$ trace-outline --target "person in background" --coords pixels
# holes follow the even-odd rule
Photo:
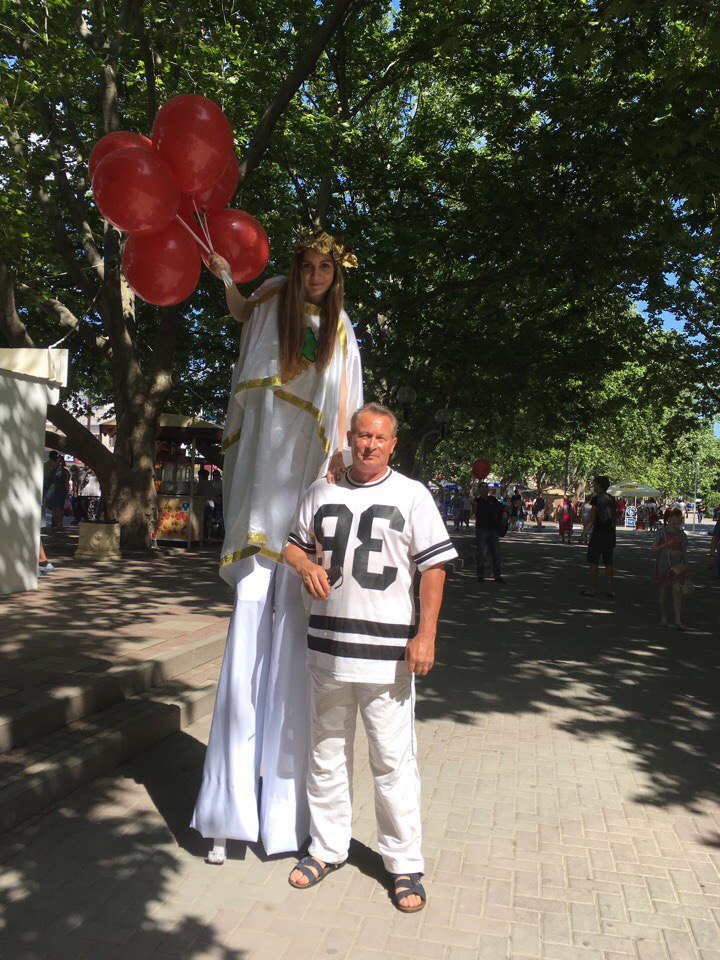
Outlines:
[[[48,561],[42,542],[41,541],[39,549],[38,578],[45,574],[51,573],[55,568],[53,564]]]
[[[614,498],[606,492],[611,484],[608,476],[597,476],[594,481],[594,494],[591,500],[591,511],[584,530],[592,529],[589,539],[587,557],[589,568],[589,586],[581,591],[582,595],[595,597],[600,558],[604,561],[606,576],[606,596],[610,599],[614,598],[613,581],[614,577],[613,554],[616,543],[616,534],[615,527],[617,516],[617,506]]]
[[[510,509],[509,513],[510,521],[510,529],[514,531],[518,530],[520,507],[523,501],[519,488],[516,486],[510,500]]]
[[[686,534],[681,528],[684,516],[679,508],[671,508],[666,511],[664,521],[664,529],[659,532],[651,548],[656,557],[656,563],[652,578],[660,587],[659,600],[661,625],[668,625],[666,599],[668,592],[672,592],[675,618],[675,628],[683,632],[686,628],[682,621],[682,596],[684,584],[688,581],[690,574],[688,559],[688,539]]]
[[[474,502],[476,547],[477,579],[479,583],[484,582],[486,555],[489,550],[491,557],[495,582],[504,583],[502,576],[498,528],[501,518],[503,508],[495,497],[489,496],[489,488],[487,483],[483,482],[478,485],[478,496]]]
[[[578,542],[582,544],[587,544],[589,534],[592,528],[589,522],[592,509],[592,504],[590,499],[586,498],[580,507],[579,514],[581,525],[581,534]]]
[[[214,487],[210,478],[209,472],[205,467],[199,470],[195,493],[199,497],[205,498],[202,538],[204,540],[209,538],[214,507]]]
[[[57,451],[51,451],[50,458],[55,463],[48,472],[47,483],[46,506],[52,513],[52,529],[59,532],[64,531],[64,507],[70,492],[70,475],[64,464],[62,457]]]
[[[657,532],[658,526],[658,506],[655,499],[652,497],[648,503],[648,528],[650,532]]]
[[[222,473],[217,469],[212,472],[211,479],[214,494],[213,498],[214,506],[212,518],[212,522],[217,528],[219,538],[224,538],[223,502],[222,493]],[[212,525],[211,527],[211,536],[212,534]]]
[[[451,502],[451,513],[456,532],[461,528],[462,522],[462,497],[460,492],[456,492],[453,496]]]
[[[98,479],[94,472],[88,467],[80,484],[78,493],[80,505],[79,513],[81,522],[98,522],[100,514],[101,487]]]
[[[462,526],[463,524],[468,531],[472,514],[472,500],[466,490],[463,490],[461,494],[462,502]]]
[[[75,463],[70,466],[70,500],[72,508],[73,524],[79,523],[79,512],[78,491],[81,475],[79,468]]]
[[[575,512],[572,503],[568,497],[564,497],[558,507],[557,513],[557,517],[559,528],[559,534],[561,541],[570,544],[572,540],[572,532],[575,519]]]
[[[711,536],[711,540],[707,564],[708,568],[715,572],[712,575],[715,580],[720,579],[720,558],[718,555],[718,546],[720,543],[720,508],[716,508],[714,512],[715,524]]]
[[[624,499],[620,498],[617,502],[617,526],[625,526],[625,519],[627,504]]]
[[[521,496],[517,504],[516,530],[524,531],[527,518],[527,511],[526,504]]]
[[[533,503],[532,512],[533,519],[536,524],[538,530],[542,530],[542,524],[545,514],[545,500],[541,493],[539,492],[537,497]]]

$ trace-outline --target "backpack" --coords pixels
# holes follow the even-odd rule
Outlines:
[[[607,494],[602,494],[599,498],[599,502],[595,504],[597,522],[604,527],[614,527],[617,519],[617,508],[615,498]]]

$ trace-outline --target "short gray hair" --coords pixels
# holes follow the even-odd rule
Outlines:
[[[356,433],[357,422],[360,416],[366,413],[387,417],[391,422],[392,437],[397,436],[398,426],[398,418],[392,410],[382,404],[375,402],[368,402],[358,409],[352,416],[350,424],[350,433]]]

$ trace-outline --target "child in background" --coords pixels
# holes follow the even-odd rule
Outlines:
[[[675,619],[675,628],[681,631],[686,630],[682,620],[681,610],[683,589],[690,576],[687,551],[688,537],[681,528],[683,521],[683,513],[678,507],[672,507],[665,511],[663,528],[658,534],[651,548],[656,557],[656,566],[652,578],[660,587],[659,597],[661,625],[668,625],[666,604],[667,593],[672,591]]]

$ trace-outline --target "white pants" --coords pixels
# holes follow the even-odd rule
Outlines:
[[[410,675],[389,685],[335,681],[319,674],[311,674],[311,736],[308,792],[311,820],[309,853],[325,863],[338,863],[347,859],[351,836],[353,749],[358,706],[369,741],[369,760],[374,779],[378,843],[385,867],[391,873],[423,873],[424,865],[421,849],[420,781],[415,754],[414,715],[414,688]]]
[[[300,849],[309,834],[309,814],[304,786],[307,774],[308,728],[307,620],[301,592],[301,581],[288,568],[261,557],[251,557],[240,564],[235,601],[220,678],[200,790],[191,825],[205,837],[224,837],[254,842],[260,837],[268,855]],[[262,797],[258,788],[262,771]]]

